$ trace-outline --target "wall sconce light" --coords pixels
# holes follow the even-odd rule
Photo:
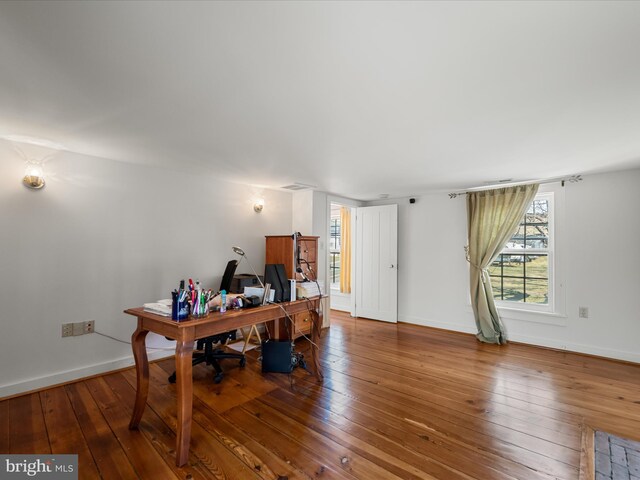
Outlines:
[[[263,198],[257,199],[253,207],[255,212],[258,213],[259,213],[263,210],[265,202]]]
[[[44,172],[42,164],[33,161],[29,161],[26,166],[25,175],[23,178],[23,184],[27,187],[31,189],[42,189],[45,185]]]

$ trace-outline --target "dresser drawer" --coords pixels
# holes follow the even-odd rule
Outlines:
[[[317,258],[317,246],[316,241],[310,241],[300,240],[299,244],[300,256],[301,258],[306,260],[310,262],[315,262]]]

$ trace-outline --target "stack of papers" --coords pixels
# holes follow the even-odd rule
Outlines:
[[[322,280],[317,282],[302,282],[298,284],[297,289],[297,298],[309,298],[324,295],[324,286]]]
[[[154,303],[145,303],[143,306],[145,311],[159,315],[163,316],[170,317],[172,313],[172,301],[173,300],[169,299],[158,300],[158,301]]]

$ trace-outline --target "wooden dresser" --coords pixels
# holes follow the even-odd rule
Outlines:
[[[296,267],[300,266],[307,277],[314,279],[317,271],[318,237],[298,235],[297,240],[297,249],[293,235],[278,235],[274,236],[266,236],[265,264],[284,264],[287,278],[303,281],[302,275],[296,272]],[[304,334],[308,336],[311,331],[311,316],[306,311],[292,316],[293,326],[286,320],[277,320],[268,324],[270,336],[275,339],[284,339],[289,338],[289,330],[291,330],[291,336],[294,340]]]

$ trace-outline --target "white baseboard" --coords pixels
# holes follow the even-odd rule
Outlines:
[[[331,305],[331,309],[334,310],[341,311],[349,313],[351,312],[350,307],[339,305]]]
[[[473,334],[475,335],[477,331],[476,330],[475,324],[457,324],[446,322],[436,321],[418,317],[402,315],[398,315],[398,321],[401,322],[419,325],[441,329],[454,331]]]
[[[134,360],[132,355],[122,358],[53,374],[25,380],[10,384],[0,385],[0,399],[5,397],[27,392],[65,383],[79,379],[128,367],[134,365]],[[173,356],[175,352],[172,350],[162,350],[147,353],[149,361]]]
[[[640,353],[636,351],[632,352],[576,343],[564,342],[547,338],[534,337],[509,333],[508,338],[509,340],[526,344],[545,347],[592,355],[631,362],[640,363]],[[434,321],[418,317],[399,315],[399,321],[408,323],[476,335],[476,328],[473,321],[469,324],[450,323],[438,321]]]
[[[509,334],[508,337],[511,341],[563,350],[572,352],[581,353],[636,363],[640,363],[640,353],[606,348],[596,346],[565,342],[545,338],[533,337],[515,334]]]

